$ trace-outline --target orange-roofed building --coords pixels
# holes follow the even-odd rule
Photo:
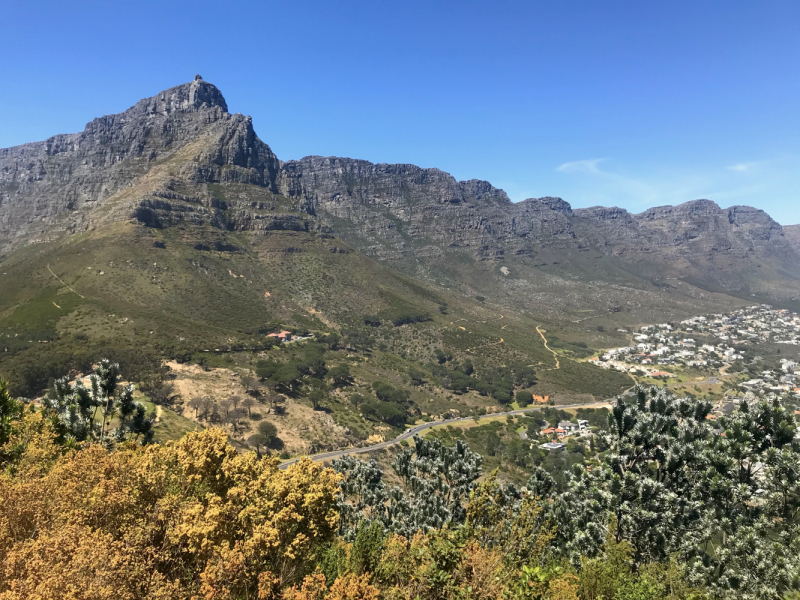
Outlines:
[[[275,337],[279,339],[284,340],[288,339],[292,336],[290,331],[285,331],[285,330],[278,333],[274,333],[268,334],[268,337]]]

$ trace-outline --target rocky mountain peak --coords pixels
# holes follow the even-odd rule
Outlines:
[[[659,219],[672,216],[701,217],[720,213],[721,209],[715,202],[705,199],[696,199],[674,206],[670,205],[653,207],[640,214],[643,219]]]
[[[120,191],[131,186],[142,177],[153,177],[152,168],[171,160],[171,170],[188,183],[238,182],[276,189],[276,178],[281,165],[267,145],[256,137],[250,117],[229,114],[226,101],[217,87],[196,75],[193,80],[141,100],[124,112],[96,118],[80,133],[57,135],[43,141],[0,150],[0,250],[14,245],[20,240],[46,237],[48,228],[56,225],[68,230],[84,226],[90,212]],[[126,201],[136,203],[135,197]]]
[[[167,115],[178,112],[193,112],[215,108],[219,108],[224,112],[228,112],[227,104],[220,90],[212,84],[203,80],[200,76],[196,75],[193,81],[165,90],[152,97],[141,100],[124,114],[139,115]]]
[[[519,203],[521,207],[535,207],[538,209],[545,209],[555,211],[564,214],[571,215],[573,211],[569,203],[558,197],[547,197],[535,198],[528,198]]]

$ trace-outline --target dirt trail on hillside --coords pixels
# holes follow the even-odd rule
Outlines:
[[[80,298],[85,299],[85,297],[76,291],[70,286],[67,284],[59,277],[54,273],[48,263],[47,267],[48,271],[61,283],[71,291],[80,297]]]
[[[540,326],[536,326],[537,331],[541,337],[544,343],[544,347],[553,354],[555,361],[555,367],[550,369],[543,369],[546,370],[560,370],[560,363],[559,358],[556,352],[549,347],[548,342],[544,334],[540,328]]]

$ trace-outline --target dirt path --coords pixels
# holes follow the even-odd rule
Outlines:
[[[48,271],[63,285],[69,289],[71,291],[83,299],[85,299],[85,297],[76,291],[70,286],[66,284],[63,280],[54,273],[48,263],[47,267]]]
[[[557,353],[549,347],[548,342],[544,334],[540,328],[540,326],[536,326],[536,330],[544,341],[544,346],[547,350],[553,354],[555,361],[555,367],[551,369],[545,369],[548,370],[560,370],[560,362]]]

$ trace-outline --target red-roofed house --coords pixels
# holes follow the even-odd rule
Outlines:
[[[284,341],[288,339],[291,339],[291,332],[289,331],[285,331],[285,330],[278,333],[274,333],[268,334],[268,337],[275,337]]]

